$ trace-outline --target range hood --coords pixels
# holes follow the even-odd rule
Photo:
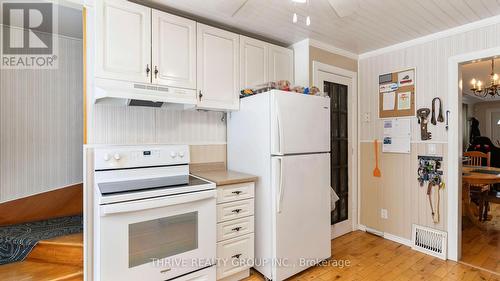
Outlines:
[[[111,104],[127,106],[167,107],[174,107],[180,109],[191,109],[195,107],[197,102],[196,95],[196,90],[171,87],[146,83],[140,83],[99,78],[95,78],[94,104]]]

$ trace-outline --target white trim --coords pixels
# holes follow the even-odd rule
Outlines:
[[[500,15],[487,18],[477,21],[456,27],[445,30],[438,32],[414,39],[371,51],[366,52],[359,55],[359,59],[364,59],[380,55],[386,53],[391,52],[402,49],[436,40],[455,35],[464,33],[473,30],[492,25],[500,23]]]
[[[347,50],[339,48],[335,46],[313,39],[308,39],[309,41],[309,46],[310,46],[321,49],[325,51],[349,58],[352,59],[357,60],[359,59],[359,55]]]
[[[448,59],[448,93],[447,100],[449,105],[448,109],[450,112],[449,119],[448,142],[448,164],[447,172],[448,186],[446,199],[448,203],[447,216],[448,250],[448,259],[458,261],[461,256],[461,205],[461,191],[462,181],[461,177],[462,137],[462,128],[461,124],[462,117],[461,102],[462,98],[458,86],[459,79],[458,74],[460,63],[467,62],[476,59],[490,57],[500,54],[500,47],[497,47],[455,56]],[[500,17],[495,17],[498,21]]]
[[[395,235],[388,233],[383,232],[373,229],[366,227],[365,225],[359,224],[357,228],[358,230],[363,231],[371,230],[373,232],[377,234],[379,233],[381,236],[383,238],[397,243],[411,247],[412,245],[412,241],[408,239]]]
[[[413,141],[413,140],[409,142],[412,144],[446,144],[449,142],[447,141],[437,141],[431,140],[427,141],[417,140]],[[363,143],[373,143],[373,140],[361,140],[358,142]]]
[[[411,247],[412,245],[412,241],[405,238],[400,237],[389,233],[384,233],[383,235],[383,239],[384,238],[391,241],[405,245]]]
[[[314,85],[319,85],[318,76],[318,72],[322,71],[346,78],[351,80],[351,98],[348,103],[349,109],[349,119],[352,128],[349,128],[349,134],[351,137],[349,148],[352,149],[350,158],[351,162],[349,168],[352,172],[350,182],[352,186],[351,211],[352,230],[356,230],[358,228],[358,224],[360,220],[360,189],[359,185],[360,179],[360,170],[359,139],[359,121],[358,114],[359,110],[358,95],[358,85],[357,72],[355,72],[316,61],[312,61],[312,81]]]

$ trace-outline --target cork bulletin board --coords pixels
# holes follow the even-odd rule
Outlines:
[[[379,118],[391,118],[415,116],[416,80],[416,68],[411,68],[405,70],[379,75]]]

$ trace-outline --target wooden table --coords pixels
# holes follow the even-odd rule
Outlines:
[[[491,184],[500,183],[500,168],[491,167],[475,166],[468,166],[464,165],[462,169],[462,179],[463,183],[474,185]],[[490,171],[497,172],[497,174],[482,173],[476,172],[470,172],[474,170],[486,170]]]
[[[500,168],[480,166],[468,166],[464,165],[462,169],[462,181],[464,186],[465,200],[465,212],[466,214],[472,222],[476,221],[475,217],[470,208],[470,185],[489,185],[493,184],[500,183]],[[480,202],[479,211],[479,221],[483,220],[481,212],[483,207],[484,202]],[[475,170],[484,170],[496,172],[496,174],[485,173],[479,172],[472,172]]]

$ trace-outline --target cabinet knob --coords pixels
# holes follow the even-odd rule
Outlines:
[[[199,94],[199,98],[200,102],[203,96],[202,92],[201,91],[200,89]]]
[[[151,70],[149,67],[149,64],[147,64],[146,67],[146,72],[148,78],[149,76],[149,74]]]
[[[154,74],[155,76],[155,80],[157,77],[157,75],[159,72],[157,68],[157,66],[155,66]]]

